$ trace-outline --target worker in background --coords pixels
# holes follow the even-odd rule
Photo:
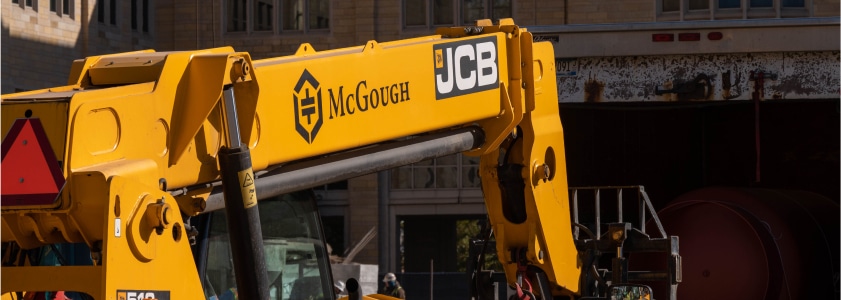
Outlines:
[[[651,300],[650,295],[650,291],[648,289],[644,289],[641,294],[639,299],[642,300]]]
[[[383,279],[385,286],[382,294],[396,298],[405,299],[405,291],[396,278],[395,274],[391,273],[387,273]]]
[[[238,294],[235,287],[234,289],[233,287],[228,289],[217,299],[222,300],[234,300],[238,299]]]
[[[343,296],[343,294],[345,290],[345,283],[341,280],[337,280],[334,284],[334,295],[335,293],[337,299]]]

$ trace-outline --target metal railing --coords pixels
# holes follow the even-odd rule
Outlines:
[[[682,281],[682,269],[677,236],[668,236],[643,186],[628,186],[574,187],[569,188],[574,240],[584,263],[584,268],[589,270],[584,273],[583,280],[598,282],[597,288],[588,283],[582,286],[582,295],[603,294],[609,286],[634,282],[664,281],[669,283],[667,298],[674,300],[678,283]],[[641,252],[665,253],[666,270],[640,270],[630,271],[626,255]],[[646,225],[650,221],[657,227],[653,236],[646,232]],[[605,264],[600,258],[604,255],[612,256],[610,264]],[[586,238],[579,235],[582,230],[587,234]],[[626,205],[625,201],[633,201],[633,204]],[[580,211],[593,212],[582,215]],[[637,211],[625,211],[634,207]],[[615,201],[615,206],[611,205],[611,201]],[[603,227],[607,228],[603,235]]]
[[[595,234],[597,238],[602,235],[601,226],[604,223],[624,223],[624,195],[626,191],[636,191],[636,197],[638,216],[638,224],[631,223],[633,228],[635,228],[646,234],[646,220],[647,216],[651,216],[652,220],[657,227],[661,238],[668,238],[663,227],[643,186],[637,185],[635,186],[611,186],[589,187],[573,187],[569,188],[571,196],[572,206],[572,219],[575,224],[580,224],[579,211],[579,199],[581,194],[585,191],[593,193],[594,199]],[[604,190],[614,190],[616,194],[616,213],[617,219],[613,222],[602,222],[601,207],[601,192]],[[574,227],[574,239],[579,240],[580,227]]]

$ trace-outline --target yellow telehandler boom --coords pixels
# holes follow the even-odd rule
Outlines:
[[[505,18],[496,25],[485,19],[475,26],[443,28],[431,36],[322,51],[303,43],[294,55],[258,60],[228,47],[193,51],[164,52],[144,51],[88,57],[74,62],[67,86],[2,95],[3,160],[2,165],[2,291],[4,299],[15,299],[27,292],[73,291],[97,299],[209,299],[228,286],[244,299],[303,299],[303,281],[313,279],[317,296],[333,298],[329,267],[315,222],[293,213],[314,211],[311,204],[293,199],[294,191],[454,153],[481,156],[480,175],[489,218],[508,283],[523,295],[539,298],[603,296],[607,292],[592,292],[591,268],[581,248],[588,245],[574,240],[566,175],[563,131],[559,120],[553,48],[548,42],[533,42],[532,34]],[[73,264],[67,256],[58,263],[46,266],[31,250],[46,249],[57,252],[67,245],[82,245],[89,253],[89,261]],[[227,231],[198,221],[224,208]],[[619,258],[627,230],[610,231]],[[663,244],[676,258],[677,240],[674,236]],[[677,269],[671,268],[673,287],[679,280],[679,256]],[[612,272],[628,272],[622,259]],[[200,231],[210,231],[210,236],[195,242]],[[296,233],[291,228],[313,224]]]

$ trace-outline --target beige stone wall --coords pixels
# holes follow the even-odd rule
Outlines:
[[[220,6],[217,1],[213,1],[214,5],[200,6],[196,7],[196,2],[192,1],[157,1],[155,6],[156,16],[156,50],[162,51],[179,50],[188,50],[213,47],[213,43],[212,38],[216,30],[217,24],[212,23],[212,21],[218,21],[219,17],[213,14],[214,9],[218,11]],[[204,16],[205,22],[201,23],[197,22],[200,16]]]
[[[630,0],[622,1],[600,0],[568,0],[567,15],[569,18],[569,24],[588,24],[611,23],[642,22],[649,22],[654,21],[654,5],[652,0]]]
[[[305,32],[226,32],[225,25],[226,17],[224,13],[223,1],[159,1],[157,7],[157,48],[161,50],[181,50],[227,46],[231,46],[238,51],[247,51],[256,59],[289,55],[294,54],[302,43],[309,43],[318,51],[360,45],[375,38],[375,20],[373,1],[335,1],[331,2],[330,30],[316,30]]]
[[[37,1],[32,8],[13,3],[9,0],[2,0],[2,61],[2,93],[8,93],[17,90],[28,90],[66,84],[67,76],[72,62],[69,58],[78,56],[77,46],[80,33],[80,19],[78,13],[74,18],[59,15],[50,11],[48,1]]]
[[[532,0],[534,1],[521,2],[515,3],[514,10],[514,21],[519,24],[524,25],[553,25],[564,24],[565,18],[564,1],[540,0]]]
[[[249,51],[255,59],[293,54],[302,43],[311,43],[316,50],[323,50],[360,45],[369,40],[387,41],[432,34],[434,30],[402,29],[402,1],[361,0],[349,1],[331,0],[331,30],[303,33],[224,33],[224,12],[222,0],[202,1],[152,0],[150,33],[139,32],[130,28],[130,9],[127,1],[118,1],[118,25],[96,21],[96,0],[74,0],[70,16],[49,12],[49,1],[34,1],[36,7],[25,7],[10,0],[2,0],[2,93],[33,89],[65,84],[71,60],[92,55],[153,48],[159,50],[181,50],[216,47],[229,45],[240,51]],[[522,26],[539,25],[615,23],[655,21],[655,0],[633,0],[621,1],[599,0],[534,0],[530,1],[514,1],[513,12],[515,21]],[[812,0],[813,15],[817,17],[839,16],[839,0]]]
[[[158,1],[156,19],[158,26],[156,47],[161,50],[179,50],[225,46],[230,45],[238,51],[249,51],[255,59],[294,54],[301,43],[310,43],[317,50],[323,50],[361,45],[369,40],[388,41],[433,34],[435,29],[405,29],[402,25],[402,2],[371,0],[344,1],[336,0],[331,1],[331,30],[304,33],[296,32],[225,32],[224,23],[226,17],[222,1]],[[515,22],[522,25],[552,25],[563,24],[566,15],[570,23],[592,23],[653,21],[654,7],[650,0],[632,0],[619,2],[604,0],[593,1],[581,0],[571,0],[566,4],[569,10],[565,12],[564,1],[547,0],[515,1],[513,9]]]
[[[101,24],[96,20],[96,0],[74,0],[68,15],[50,11],[49,1],[33,1],[33,8],[6,0],[2,0],[2,56],[0,63],[2,70],[2,93],[10,93],[19,90],[30,90],[65,85],[73,60],[95,55],[153,48],[154,38],[153,34],[133,31],[130,23],[131,9],[121,1],[117,25]],[[152,12],[150,22],[154,22],[154,12]]]
[[[841,5],[839,5],[840,0],[813,0],[813,13],[815,17],[822,17],[839,16],[841,13]]]

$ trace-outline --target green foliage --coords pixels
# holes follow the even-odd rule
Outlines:
[[[457,267],[459,272],[466,272],[470,263],[470,240],[473,239],[483,238],[481,234],[483,220],[470,219],[468,220],[458,220],[456,223],[457,245]],[[488,246],[484,261],[483,270],[487,270],[502,271],[502,267],[495,250]],[[493,240],[493,235],[490,239]]]

